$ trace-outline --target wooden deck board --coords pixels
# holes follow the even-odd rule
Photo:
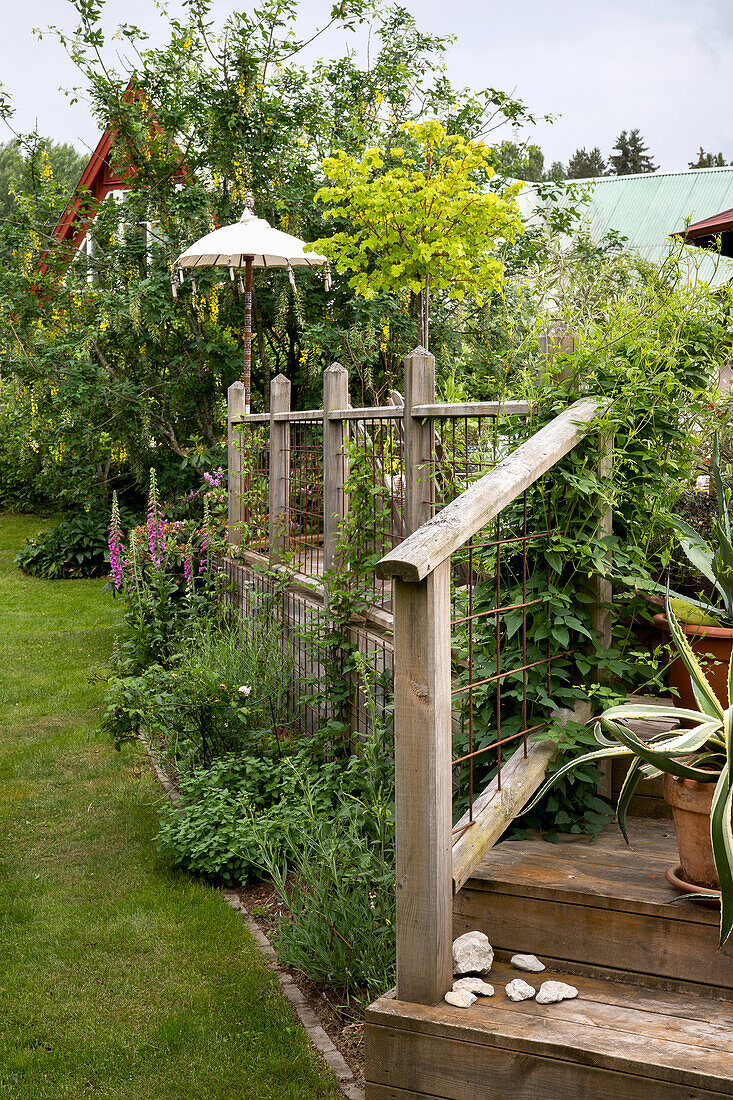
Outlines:
[[[590,842],[586,837],[551,845],[541,839],[504,842],[493,849],[477,868],[472,877],[473,888],[495,889],[499,883],[502,891],[586,905],[590,896],[597,907],[659,914],[660,906],[666,908],[664,915],[670,919],[715,925],[718,919],[714,911],[693,902],[675,902],[678,894],[664,878],[665,868],[679,862],[673,827],[664,821],[637,818],[628,820],[631,847],[627,847],[617,826],[610,825],[597,840]]]
[[[556,965],[567,963],[574,971],[600,969],[600,976],[622,978],[634,973],[641,980],[683,984],[692,991],[703,992],[706,986],[730,997],[733,986],[733,943],[717,951],[719,912],[694,902],[676,902],[677,894],[664,877],[664,869],[678,860],[673,829],[664,821],[629,819],[629,834],[634,848],[627,848],[616,826],[611,826],[593,843],[584,838],[553,845],[540,840],[504,842],[490,852],[454,900],[454,935],[475,928],[485,932],[498,952],[532,951]]]
[[[662,994],[633,985],[604,982],[582,976],[571,979],[581,995],[575,1000],[542,1007],[533,1001],[514,1004],[507,999],[503,986],[517,971],[505,964],[495,964],[488,978],[496,987],[495,997],[478,1002],[467,1011],[441,1004],[433,1008],[405,1004],[386,996],[367,1011],[368,1059],[368,1100],[405,1096],[445,1097],[457,1100],[470,1096],[493,1097],[513,1096],[516,1100],[536,1100],[562,1087],[568,1097],[592,1096],[598,1100],[672,1100],[733,1095],[733,1005],[687,995]],[[567,979],[567,974],[548,971],[540,975],[523,975],[537,987],[540,980]]]

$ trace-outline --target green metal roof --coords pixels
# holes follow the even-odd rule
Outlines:
[[[591,197],[583,215],[583,221],[594,241],[598,241],[611,229],[627,238],[627,247],[649,260],[661,263],[675,245],[668,237],[689,222],[695,222],[733,208],[733,166],[680,172],[601,177],[572,183],[591,185]],[[700,247],[690,246],[686,249],[690,255],[690,278],[697,267],[697,277],[718,286],[733,278],[733,260],[715,255]],[[529,185],[520,195],[520,209],[529,220],[537,206],[535,190]]]

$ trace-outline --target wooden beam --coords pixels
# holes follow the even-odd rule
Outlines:
[[[604,402],[597,398],[585,398],[577,401],[503,460],[492,470],[420,527],[375,565],[377,576],[385,578],[398,576],[407,581],[420,581],[487,524],[513,500],[575,447],[588,432],[598,411],[604,408]],[[406,416],[406,427],[415,421]]]
[[[391,406],[386,406],[336,409],[329,413],[329,419],[334,420],[348,420],[365,419],[369,420],[382,419],[394,419],[401,418],[403,414],[402,409]]]
[[[451,672],[450,649],[450,567],[447,561],[417,586],[396,580],[394,591],[395,657],[395,774],[397,988],[399,999],[419,1004],[437,1005],[452,984],[451,794]]]
[[[286,423],[303,421],[306,422],[320,422],[323,417],[323,409],[316,409],[314,410],[299,410],[279,412],[273,415],[271,409],[271,419],[277,423]]]
[[[412,416],[418,418],[433,417],[437,418],[466,417],[494,417],[504,415],[527,415],[530,410],[529,402],[519,401],[496,402],[488,402],[471,403],[450,403],[415,405],[412,410]]]
[[[242,539],[243,502],[242,497],[243,490],[241,472],[242,467],[241,444],[241,430],[238,426],[245,408],[245,396],[244,385],[240,380],[228,388],[227,396],[228,414],[228,540],[230,548],[240,547]]]
[[[473,822],[469,823],[468,810],[453,829],[455,833],[462,829],[452,847],[452,866],[453,892],[457,893],[487,853],[496,843],[542,783],[548,766],[557,751],[556,743],[546,740],[533,740],[528,746],[526,758],[521,747],[501,769],[502,781],[500,790],[495,778],[473,803]]]
[[[333,420],[330,415],[332,409],[348,405],[348,371],[341,364],[335,363],[325,369],[323,383],[323,531],[324,573],[336,563],[336,548],[341,532],[347,509],[347,501],[343,486],[348,476],[348,456],[346,452],[346,444],[348,437],[348,427],[342,419]]]
[[[408,414],[413,407],[435,399],[435,358],[419,346],[405,360],[404,431],[404,450],[406,530],[409,535],[416,531],[430,519],[434,494],[433,449],[434,431],[432,423],[422,423]],[[384,577],[393,575],[385,572]]]
[[[611,605],[613,593],[611,580],[599,574],[594,577],[594,591],[595,601],[592,611],[592,628],[600,634],[599,640],[602,647],[609,650],[612,640],[612,610]],[[608,433],[600,440],[600,455],[597,468],[599,477],[609,488],[613,469],[614,436]],[[607,497],[600,502],[598,512],[598,535],[602,538],[612,534],[613,526],[613,515],[610,501]]]
[[[270,441],[269,531],[270,559],[272,563],[279,561],[289,540],[289,517],[290,431],[289,422],[275,421],[275,415],[289,410],[291,393],[291,381],[282,374],[278,374],[271,383],[270,408],[271,412]]]
[[[238,416],[232,418],[232,423],[237,424],[247,424],[245,425],[268,423],[270,422],[270,413],[260,413],[258,414],[250,414]]]

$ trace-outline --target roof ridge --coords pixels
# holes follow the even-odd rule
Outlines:
[[[684,176],[695,177],[710,173],[733,173],[733,165],[726,165],[700,169],[691,169],[670,171],[624,174],[617,174],[613,173],[606,175],[594,177],[585,177],[578,179],[563,179],[562,183],[585,183],[607,181],[617,182],[632,179],[656,179],[673,176]]]

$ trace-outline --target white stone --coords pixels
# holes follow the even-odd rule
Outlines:
[[[464,989],[476,994],[489,997],[494,995],[494,987],[481,979],[476,977],[465,977],[455,980],[452,987],[453,991]]]
[[[445,1001],[450,1004],[457,1007],[466,1008],[470,1007],[477,999],[474,993],[466,989],[448,991],[445,996]]]
[[[491,969],[494,953],[487,936],[479,931],[472,931],[459,936],[453,943],[453,974],[461,974],[474,973],[485,974]]]
[[[533,998],[535,995],[535,989],[522,979],[515,979],[506,985],[505,990],[508,997],[511,1001],[518,1002]]]
[[[547,981],[542,984],[536,998],[538,1004],[549,1004],[561,1001],[567,999],[572,999],[578,996],[578,992],[577,988],[562,982],[552,981]]]
[[[545,966],[535,955],[521,954],[516,954],[511,959],[511,964],[516,968],[528,972],[540,972],[546,970]]]

